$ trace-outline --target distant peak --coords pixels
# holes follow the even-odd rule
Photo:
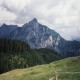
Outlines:
[[[6,25],[4,22],[3,25]]]
[[[5,26],[7,25],[4,23],[3,23],[2,27]]]
[[[38,23],[37,19],[36,18],[32,19],[29,23],[31,24],[36,23]]]
[[[37,19],[35,18],[31,21],[33,21],[37,22]]]
[[[4,23],[3,24],[1,27],[18,27],[18,25],[8,25]]]

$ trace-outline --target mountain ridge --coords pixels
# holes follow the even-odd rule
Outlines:
[[[36,49],[42,48],[46,48],[51,49],[56,51],[61,55],[65,57],[76,56],[76,55],[80,55],[80,43],[79,42],[69,41],[68,41],[63,38],[55,31],[50,29],[46,26],[39,23],[38,22],[36,18],[34,18],[34,19],[25,24],[21,27],[18,27],[14,29],[12,29],[12,32],[10,28],[10,32],[9,30],[4,30],[7,31],[9,31],[8,33],[6,36],[5,34],[6,38],[12,39],[16,39],[21,40],[27,42],[29,43],[27,44],[29,44],[31,48],[38,48]],[[75,46],[76,50],[74,50],[73,46]],[[1,31],[0,32],[1,34],[2,29],[0,28]],[[71,55],[66,55],[69,53]],[[5,37],[3,36],[2,36],[3,39]]]

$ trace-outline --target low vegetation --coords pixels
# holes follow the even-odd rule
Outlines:
[[[47,64],[43,65],[39,65],[32,67],[23,69],[19,69],[13,70],[9,72],[5,73],[1,75],[0,76],[0,80],[56,80],[56,76],[58,73],[58,80],[80,80],[80,73],[76,74],[75,72],[80,72],[80,56],[76,57],[75,57],[64,59],[57,61]],[[66,74],[65,72],[74,72],[71,74]],[[65,73],[63,74],[61,73],[61,74],[58,72],[63,72]],[[54,73],[57,72],[57,74]]]

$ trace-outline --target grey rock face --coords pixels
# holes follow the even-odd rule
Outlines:
[[[0,28],[0,38],[8,38],[8,37],[12,31],[16,29],[18,26],[16,25],[7,25],[4,23]]]
[[[22,27],[12,26],[13,25],[9,26],[4,24],[0,29],[0,33],[3,35],[0,35],[0,37],[4,37],[4,36],[10,39],[20,39],[20,40],[28,42],[28,43],[31,47],[32,48],[46,48],[51,49],[56,51],[61,55],[65,57],[74,56],[79,55],[80,53],[80,43],[76,41],[67,41],[61,37],[58,33],[53,30],[49,29],[48,27],[43,25],[39,23],[38,22],[36,18],[33,19],[33,20],[28,23],[24,24]]]

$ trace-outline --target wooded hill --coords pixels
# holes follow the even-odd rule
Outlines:
[[[18,40],[14,40],[4,39],[0,39],[0,73],[3,73],[14,69],[21,68],[25,68],[37,65],[49,63],[57,60],[61,59],[63,58],[59,56],[56,52],[46,49],[30,49],[30,46],[26,43],[22,41]]]

